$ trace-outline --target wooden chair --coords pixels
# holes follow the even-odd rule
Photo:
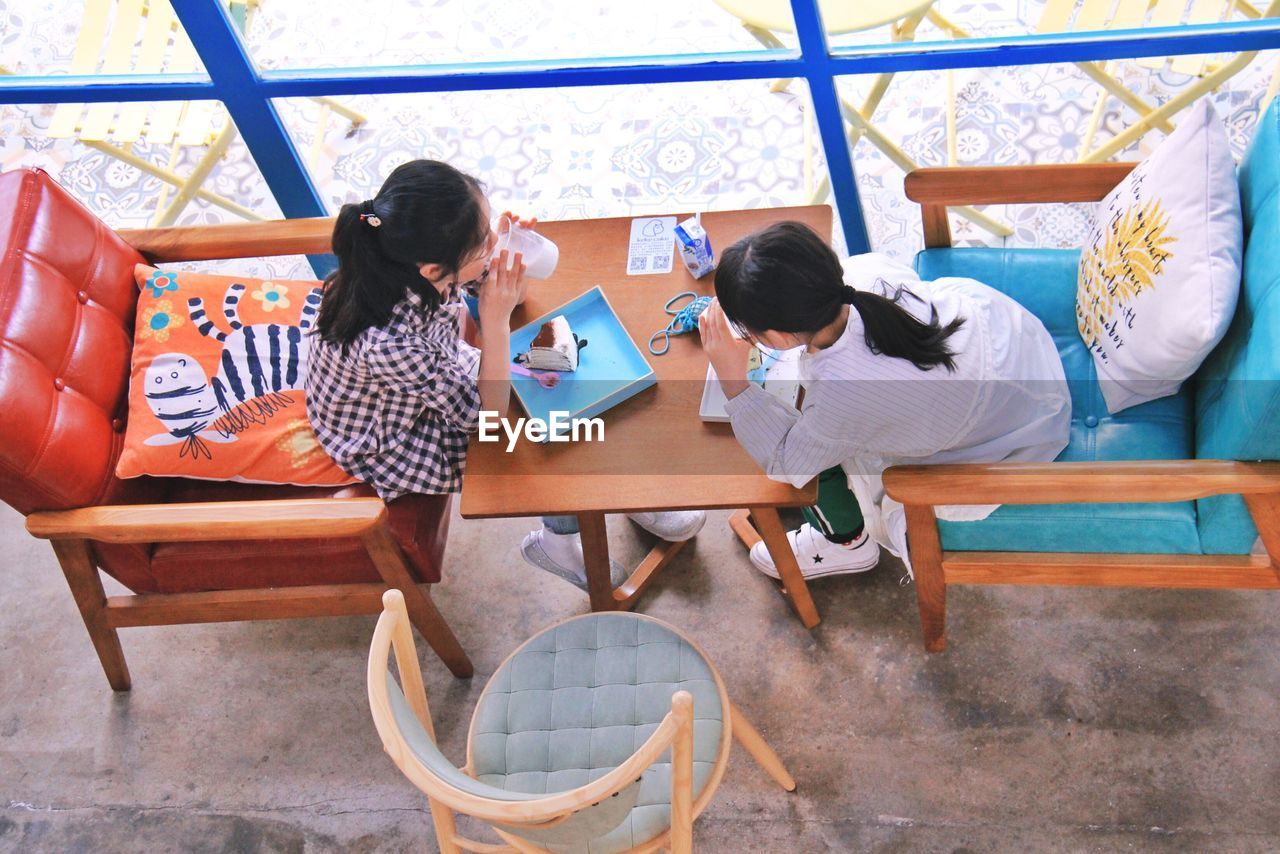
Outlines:
[[[47,134],[51,138],[72,138],[163,181],[153,225],[172,225],[192,199],[199,198],[248,220],[259,221],[263,218],[242,205],[201,187],[236,137],[237,130],[228,116],[214,126],[215,103],[209,101],[193,102],[170,101],[155,103],[60,104],[55,110]],[[72,75],[190,73],[197,71],[198,56],[168,0],[87,0],[71,65]],[[322,108],[311,159],[314,163],[330,112],[342,115],[356,128],[366,121],[363,115],[331,98],[315,98]],[[171,146],[167,166],[159,166],[133,152],[131,147],[144,136],[149,144]],[[229,0],[230,13],[243,32],[247,32],[259,0]],[[185,178],[175,171],[184,147],[199,147],[205,149],[194,169]],[[171,200],[166,201],[170,185],[177,191]]]
[[[441,853],[576,850],[600,853],[692,850],[692,821],[709,803],[724,774],[733,736],[777,783],[790,792],[796,784],[775,753],[730,700],[722,680],[699,646],[674,628],[651,617],[625,612],[591,613],[553,624],[523,644],[499,666],[486,686],[470,723],[467,765],[457,769],[438,748],[401,592],[389,590],[373,637],[368,664],[368,693],[372,716],[386,752],[406,777],[427,795]],[[489,823],[507,845],[478,842],[458,834],[455,811]],[[398,685],[389,668],[392,652],[400,675]]]
[[[26,516],[28,531],[51,542],[111,686],[122,692],[132,685],[117,630],[121,627],[378,613],[381,594],[391,586],[403,592],[413,624],[456,676],[470,676],[473,667],[423,585],[440,581],[452,496],[405,496],[386,505],[366,487],[294,487],[163,478],[117,479],[114,474],[126,424],[131,338],[138,291],[132,274],[136,263],[324,251],[333,222],[325,219],[262,224],[246,237],[244,225],[113,233],[39,169],[0,174],[0,421],[0,498]],[[106,595],[99,572],[109,574],[131,591],[131,595]]]
[[[1280,462],[1280,426],[1272,416],[1280,398],[1280,206],[1280,106],[1274,104],[1262,119],[1239,171],[1246,244],[1242,290],[1236,316],[1223,341],[1179,393],[1110,415],[1097,387],[1096,368],[1077,331],[1074,309],[1080,252],[1072,249],[951,249],[944,206],[951,204],[1097,202],[1134,167],[1125,163],[917,170],[906,177],[906,195],[922,205],[926,247],[915,260],[922,279],[969,276],[1010,294],[1044,322],[1057,344],[1072,394],[1072,440],[1056,462],[891,467],[884,475],[885,492],[905,506],[909,546],[926,649],[943,650],[946,588],[958,584],[1006,584],[1265,589],[1280,589]],[[950,504],[1002,504],[994,514],[981,522],[938,522],[933,507]],[[1253,551],[1259,535],[1265,554]]]

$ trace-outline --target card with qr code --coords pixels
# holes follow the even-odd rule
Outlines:
[[[674,234],[677,218],[673,216],[637,218],[632,220],[628,250],[627,275],[646,275],[668,273],[673,269]]]

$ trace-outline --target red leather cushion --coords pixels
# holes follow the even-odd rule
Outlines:
[[[378,581],[382,580],[359,541],[348,538],[306,541],[286,540],[202,541],[154,544],[150,567],[161,593]],[[439,582],[450,516],[452,495],[407,495],[388,504],[391,530],[420,582]],[[339,487],[303,487],[173,479],[168,501],[181,502],[311,498],[316,497],[372,496],[374,491],[362,484]]]
[[[145,260],[40,169],[0,173],[0,290],[0,499],[23,513],[106,504],[370,495],[367,487],[283,487],[153,478],[119,480],[114,475],[125,425],[133,317],[138,295],[132,268]],[[215,590],[380,580],[379,576],[357,540],[157,544],[92,544],[98,566],[136,592]],[[389,505],[392,530],[420,581],[438,582],[450,514],[451,496],[407,496]]]
[[[0,230],[3,246],[0,261],[0,438],[0,498],[24,514],[41,509],[64,509],[101,503],[107,495],[122,488],[114,482],[114,466],[122,445],[134,309],[138,295],[131,271],[143,258],[43,172],[33,169],[0,174],[0,209],[9,214]],[[148,487],[139,485],[126,490],[139,499]]]

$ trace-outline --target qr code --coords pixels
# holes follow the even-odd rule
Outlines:
[[[633,273],[646,271],[648,267],[648,258],[644,256],[639,256],[637,257],[631,257],[629,264],[629,272]]]

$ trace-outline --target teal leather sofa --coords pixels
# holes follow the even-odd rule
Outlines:
[[[1280,432],[1280,100],[1265,113],[1238,171],[1245,225],[1244,278],[1238,308],[1226,337],[1178,394],[1110,415],[1098,387],[1095,365],[1078,333],[1074,311],[1079,250],[950,248],[946,205],[1099,201],[1135,164],[923,169],[907,176],[906,195],[922,205],[927,248],[918,254],[915,267],[924,280],[960,275],[982,281],[1014,297],[1044,322],[1056,342],[1071,390],[1073,410],[1070,443],[1054,463],[895,467],[885,474],[886,492],[907,507],[909,545],[926,645],[931,652],[943,649],[946,585],[979,583],[1173,587],[1280,588],[1280,463]],[[1004,505],[981,522],[938,522],[932,505],[998,503]]]

